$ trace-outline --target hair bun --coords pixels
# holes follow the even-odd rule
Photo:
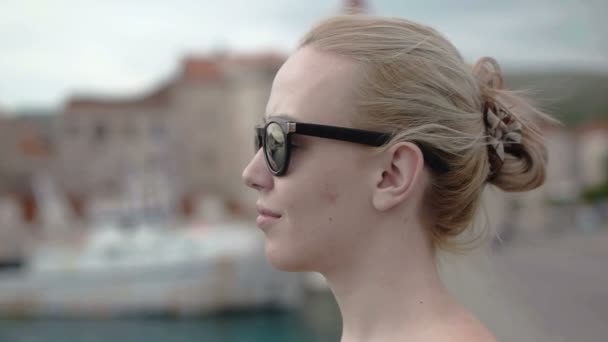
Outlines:
[[[473,72],[477,79],[480,86],[486,90],[493,89],[503,89],[503,82],[502,71],[498,63],[494,58],[486,56],[481,58],[474,64],[473,68]]]
[[[503,89],[504,81],[501,68],[496,60],[491,57],[482,57],[473,66],[473,74],[477,80],[480,93],[481,107],[485,122],[489,168],[487,181],[506,191],[524,191],[533,189],[539,186],[544,182],[547,153],[543,138],[538,123],[554,123],[558,122],[537,108],[519,92]]]
[[[505,151],[510,152],[514,151],[515,144],[521,144],[522,138],[522,125],[514,117],[514,116],[505,109],[493,103],[484,103],[483,107],[484,119],[486,126],[488,145],[489,158],[491,166],[490,173],[488,177],[489,180],[497,174],[503,166],[505,159]]]

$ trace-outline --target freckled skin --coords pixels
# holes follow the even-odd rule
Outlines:
[[[332,188],[329,184],[325,183],[324,190],[322,194],[322,198],[331,204],[336,204],[338,197],[338,193],[334,190]]]

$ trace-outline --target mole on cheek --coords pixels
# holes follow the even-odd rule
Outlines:
[[[336,203],[338,197],[337,192],[330,187],[327,183],[325,183],[323,192],[322,194],[324,199],[326,199],[329,203],[334,204]]]

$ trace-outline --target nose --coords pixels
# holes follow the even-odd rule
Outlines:
[[[259,149],[246,167],[243,171],[242,176],[243,181],[247,186],[259,191],[269,190],[272,186],[273,178],[265,163],[263,153],[263,149]]]

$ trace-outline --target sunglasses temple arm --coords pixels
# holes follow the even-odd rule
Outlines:
[[[306,124],[298,123],[296,126],[296,133],[306,135],[337,140],[345,141],[373,146],[381,146],[389,140],[390,136],[389,134],[361,130],[349,128],[336,127],[313,124]]]

